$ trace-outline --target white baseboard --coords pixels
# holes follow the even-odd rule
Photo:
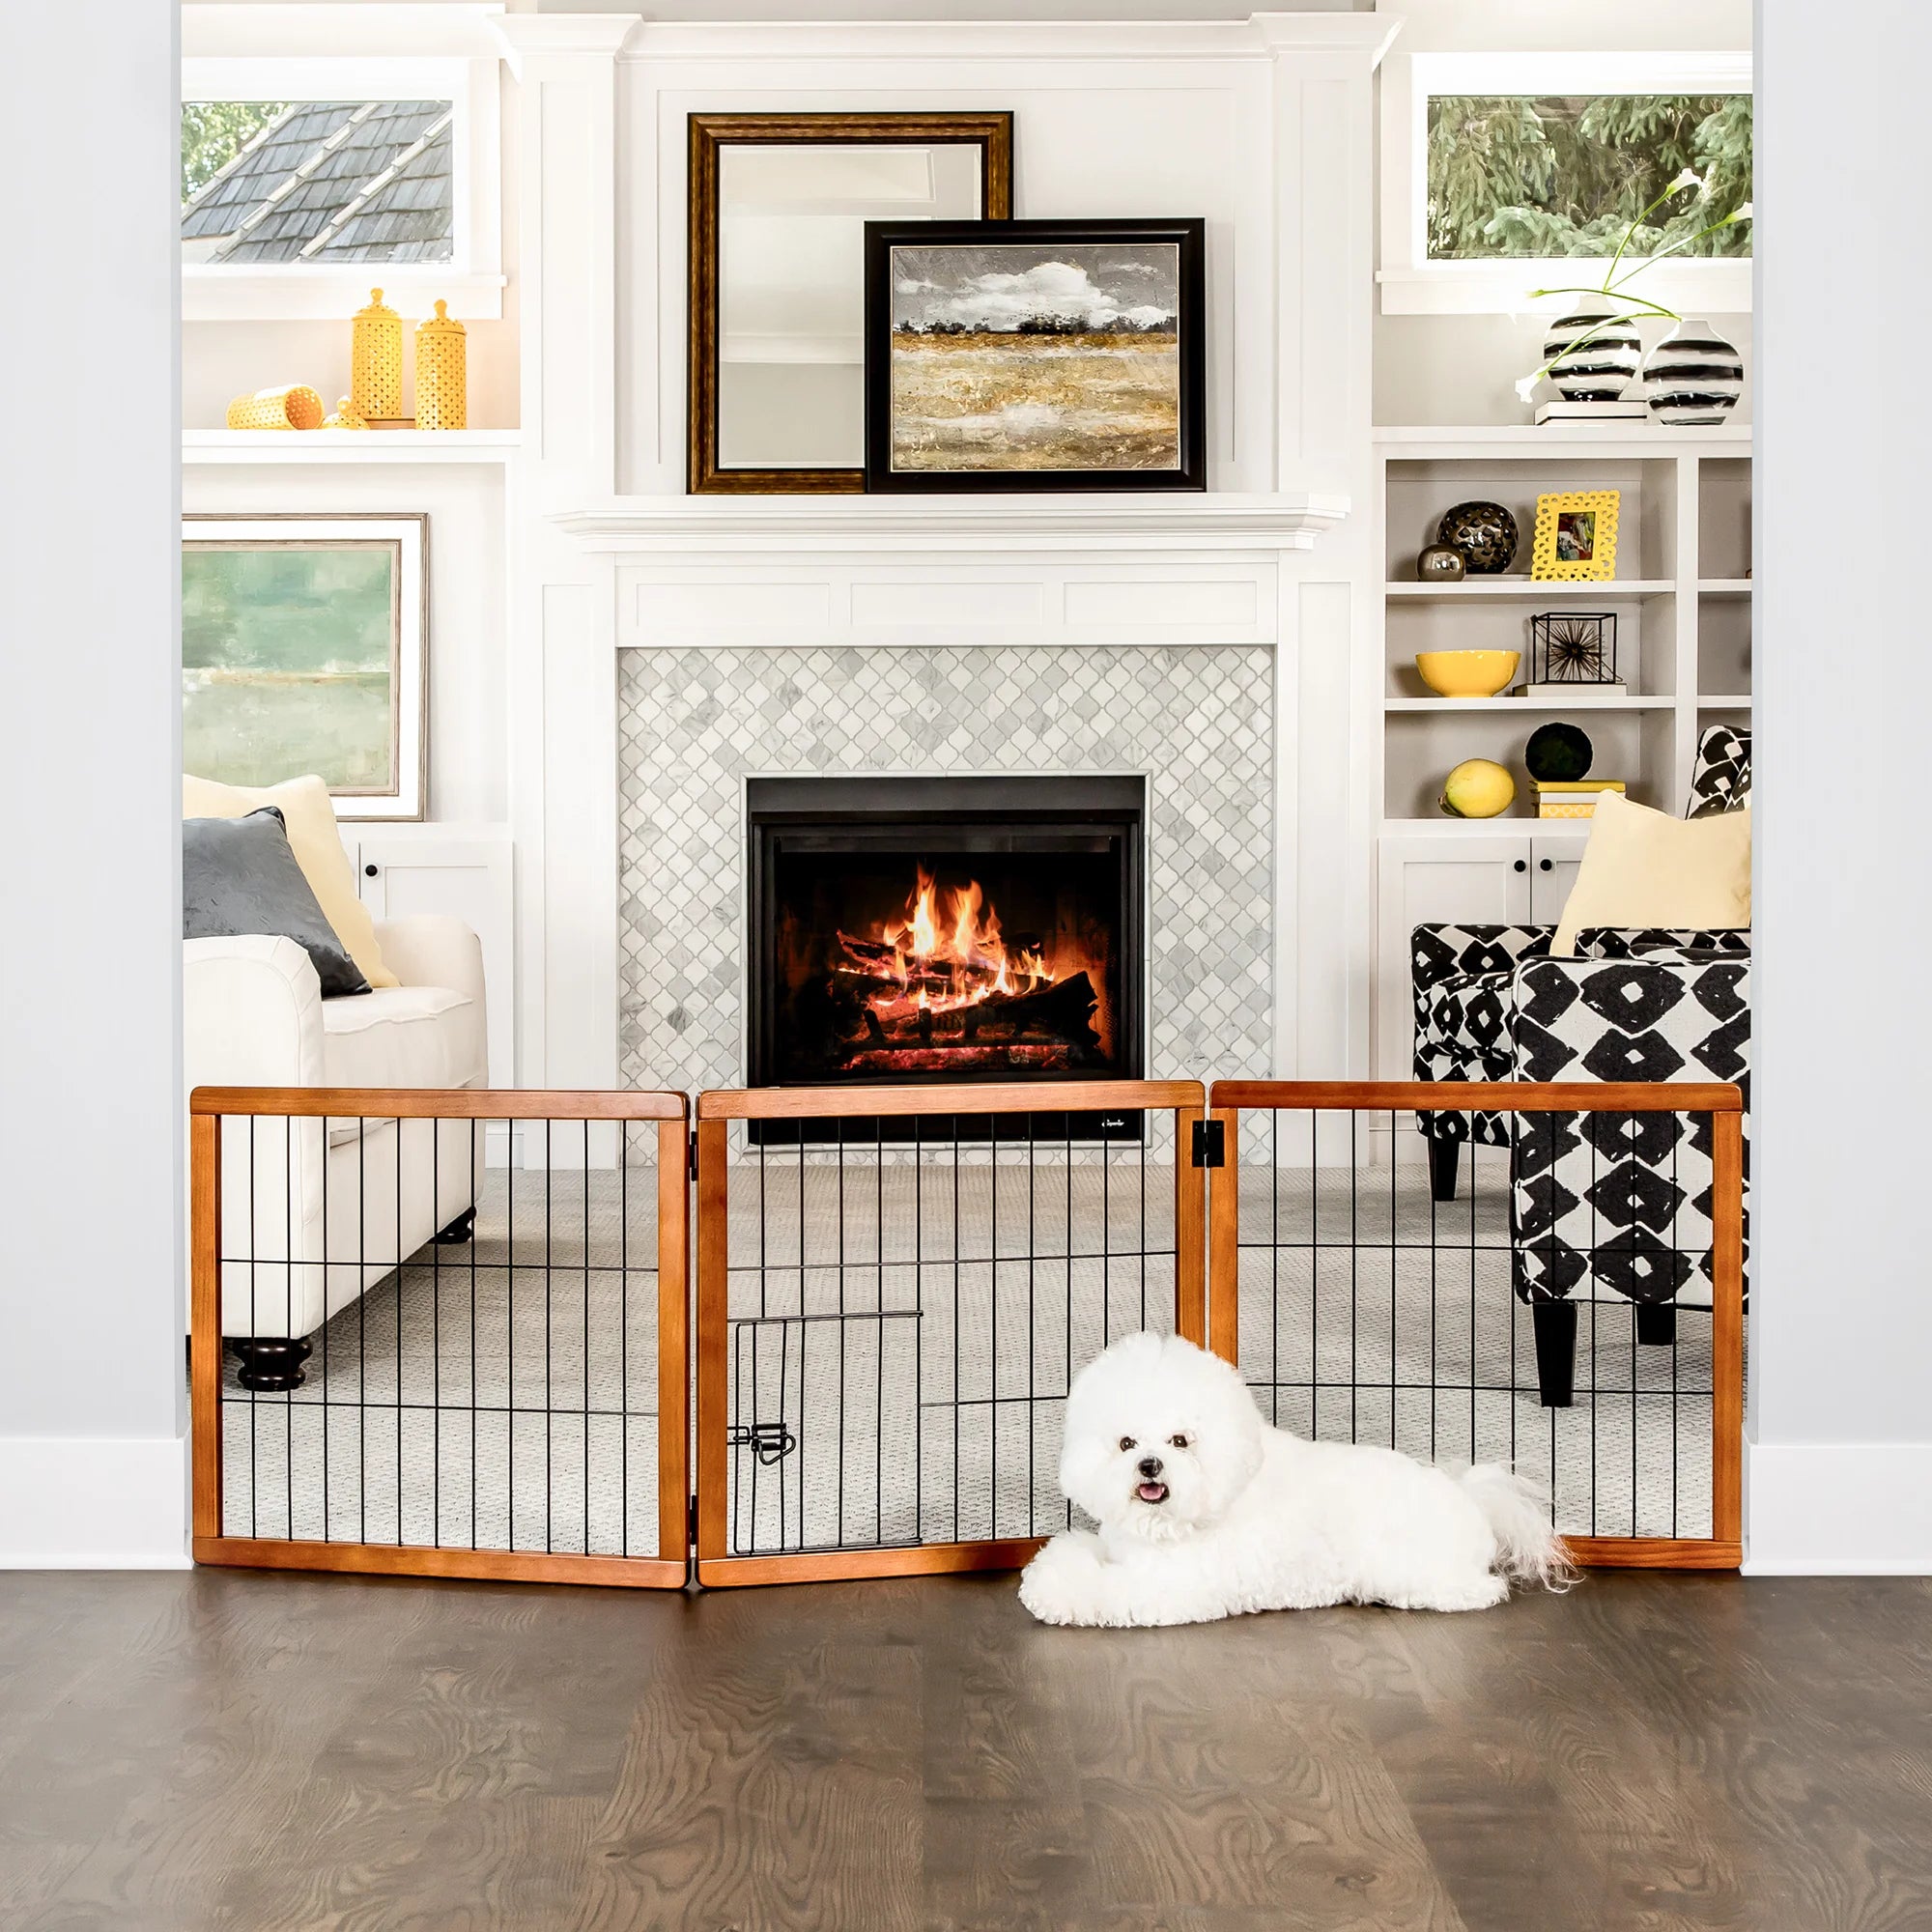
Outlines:
[[[187,1567],[188,1453],[185,1436],[156,1438],[0,1438],[0,1569],[171,1569]]]
[[[1744,1571],[1759,1575],[1932,1575],[1932,1443],[1855,1444],[1746,1443],[1745,1491],[1747,1548]]]

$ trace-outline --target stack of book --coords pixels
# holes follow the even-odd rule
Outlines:
[[[1537,817],[1542,820],[1589,818],[1593,816],[1598,796],[1606,791],[1625,793],[1625,782],[1620,781],[1582,780],[1562,781],[1533,781],[1537,801]]]

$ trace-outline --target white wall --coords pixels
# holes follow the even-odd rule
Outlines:
[[[1913,0],[1874,0],[1854,34],[1837,34],[1812,0],[1760,0],[1758,178],[1760,341],[1756,534],[1759,817],[1756,886],[1753,1355],[1749,1514],[1753,1568],[1932,1570],[1932,1272],[1924,1238],[1931,1050],[1919,984],[1932,940],[1920,777],[1932,689],[1918,574],[1932,405],[1881,355],[1848,391],[1844,371],[1818,352],[1857,314],[1923,314],[1932,280],[1923,250],[1897,250],[1893,215],[1922,161],[1922,76],[1932,63],[1932,14]],[[1851,546],[1820,537],[1833,504],[1850,520]],[[1846,193],[1846,166],[1822,159],[1856,156],[1861,192]]]
[[[180,1563],[185,1532],[180,1074],[179,687],[178,661],[175,9],[156,0],[73,0],[60,7],[9,7],[0,25],[0,175],[15,186],[11,242],[24,271],[0,303],[0,365],[8,369],[7,460],[0,468],[7,680],[0,792],[9,833],[7,942],[0,950],[0,1562]],[[51,156],[62,156],[60,191],[40,193]]]
[[[386,465],[375,466],[191,466],[184,475],[183,509],[202,514],[426,512],[429,519],[430,584],[430,743],[428,818],[439,821],[499,823],[508,815],[504,562],[504,473],[500,465]]]

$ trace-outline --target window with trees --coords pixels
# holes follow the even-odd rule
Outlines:
[[[1626,252],[1631,255],[1741,256],[1750,253],[1750,223],[1712,226],[1751,198],[1752,102],[1749,94],[1642,94],[1567,95],[1492,94],[1427,96],[1426,254],[1431,261],[1599,257],[1615,255],[1631,226],[1687,170],[1704,185],[1695,202],[1666,201],[1656,225],[1639,226]]]

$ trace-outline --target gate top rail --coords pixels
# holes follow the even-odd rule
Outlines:
[[[699,1121],[982,1115],[1000,1113],[1025,1114],[1121,1109],[1205,1107],[1207,1091],[1198,1080],[1122,1081],[991,1083],[982,1086],[905,1085],[769,1088],[705,1091],[697,1096],[696,1117]]]
[[[1435,1113],[1489,1111],[1503,1113],[1577,1112],[1739,1114],[1745,1105],[1740,1088],[1730,1083],[1608,1082],[1280,1082],[1227,1080],[1212,1083],[1208,1103],[1214,1109],[1420,1111]]]
[[[690,1116],[686,1094],[668,1091],[601,1091],[549,1090],[212,1087],[197,1087],[188,1098],[191,1116],[386,1119],[412,1118],[499,1120],[685,1122]]]

